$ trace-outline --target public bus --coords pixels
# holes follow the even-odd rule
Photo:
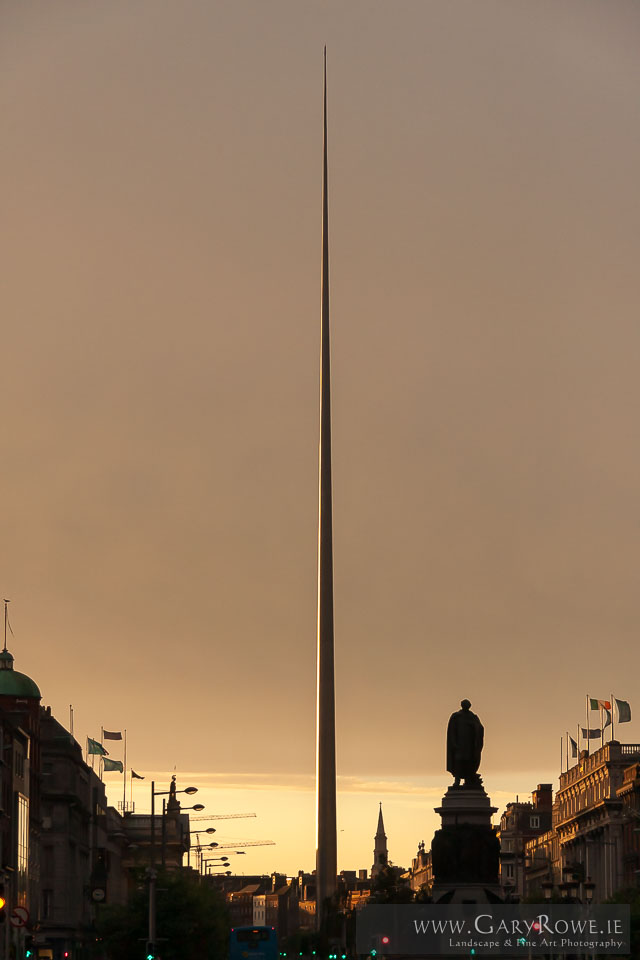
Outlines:
[[[275,928],[270,926],[237,926],[231,928],[229,943],[229,960],[278,960],[278,942]]]

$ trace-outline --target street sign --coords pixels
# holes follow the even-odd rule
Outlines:
[[[26,926],[30,919],[30,915],[28,909],[22,906],[15,906],[9,918],[9,921],[12,926],[16,928],[20,928]]]

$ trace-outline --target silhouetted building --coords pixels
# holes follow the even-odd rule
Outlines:
[[[635,762],[624,769],[622,785],[617,789],[617,796],[622,804],[621,810],[622,826],[622,886],[627,888],[640,886],[640,762]]]
[[[412,861],[412,865],[408,873],[409,884],[412,890],[416,892],[424,889],[428,895],[431,895],[433,884],[433,873],[431,851],[425,849],[425,842],[421,841],[418,846],[417,854]]]
[[[81,747],[73,737],[55,718],[49,707],[41,709],[40,735],[41,743],[42,785],[41,803],[42,819],[39,911],[31,917],[38,925],[37,937],[39,945],[52,948],[54,958],[63,957],[66,949],[72,958],[81,955],[95,939],[95,913],[104,904],[122,904],[126,901],[127,890],[122,865],[124,842],[120,815],[112,808],[108,810],[104,785],[96,773],[83,760]]]
[[[17,905],[26,907],[32,916],[37,913],[40,864],[39,840],[41,823],[40,803],[40,692],[33,679],[15,670],[13,657],[5,648],[0,654],[0,813],[0,877],[3,884],[9,912]],[[25,932],[12,927],[8,932],[8,948],[19,956]]]
[[[550,830],[552,823],[552,784],[540,784],[533,793],[531,802],[516,801],[508,804],[501,818],[498,834],[500,842],[500,881],[505,895],[521,899],[525,894],[526,884],[525,880],[526,858],[525,848],[528,841]]]
[[[640,744],[622,744],[614,739],[590,755],[583,751],[575,765],[560,775],[560,786],[554,802],[551,828],[539,837],[528,840],[525,845],[526,894],[538,893],[545,880],[560,886],[567,877],[574,878],[578,885],[579,896],[583,896],[582,882],[589,881],[595,884],[593,902],[602,902],[624,887],[637,884],[636,864],[640,855],[640,850],[633,830],[640,819]]]
[[[602,902],[623,886],[623,800],[617,793],[623,785],[625,769],[640,758],[640,745],[611,741],[590,755],[582,755],[578,763],[560,776],[560,788],[557,795],[558,814],[556,828],[559,840],[563,865],[580,866],[580,873],[590,877],[595,884],[594,900]]]
[[[153,820],[150,814],[138,814],[131,812],[125,812],[122,819],[124,833],[128,842],[128,847],[125,865],[129,868],[149,866],[152,860],[157,867],[164,866],[168,871],[176,870],[182,867],[184,855],[190,851],[190,821],[188,813],[182,813],[179,801],[177,800],[175,778],[172,778],[169,788],[169,798],[164,816],[160,813],[154,813]]]
[[[264,895],[269,881],[265,877],[257,882],[245,884],[239,889],[226,894],[226,899],[231,926],[249,926],[253,924],[253,900],[255,895]],[[266,914],[266,903],[265,905],[265,916]]]

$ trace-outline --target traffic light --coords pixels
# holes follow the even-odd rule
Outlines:
[[[0,923],[4,923],[6,919],[7,911],[7,903],[4,883],[0,883]]]
[[[33,936],[29,934],[25,935],[25,960],[29,960],[34,956],[33,945]]]
[[[156,960],[156,956],[154,944],[151,941],[147,942],[146,955],[146,960]]]

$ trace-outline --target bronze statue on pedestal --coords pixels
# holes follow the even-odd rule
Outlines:
[[[470,711],[470,700],[464,699],[461,703],[461,709],[451,715],[447,730],[447,771],[451,773],[455,779],[454,787],[461,787],[461,780],[464,780],[464,788],[479,789],[482,785],[482,780],[478,773],[484,737],[484,728],[477,715]]]

